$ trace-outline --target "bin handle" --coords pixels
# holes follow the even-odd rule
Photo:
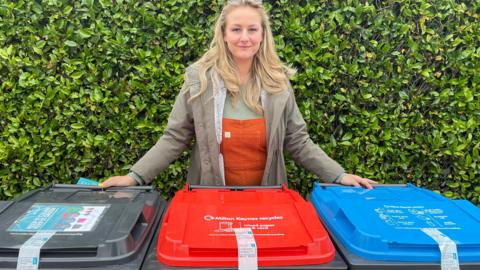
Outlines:
[[[192,185],[186,184],[186,187],[189,192],[193,189],[224,189],[234,191],[252,190],[263,189],[278,189],[285,190],[285,184],[280,185],[262,186],[225,186],[205,185]]]
[[[55,184],[51,187],[56,188],[71,188],[80,189],[101,190],[144,190],[148,191],[153,190],[153,186],[138,186],[118,187],[112,187],[106,188],[98,186],[91,185],[87,185],[67,184]]]
[[[406,187],[409,185],[407,184],[370,184],[374,187]],[[317,182],[318,185],[322,187],[337,186],[341,186],[346,187],[345,185],[333,183],[319,183]]]

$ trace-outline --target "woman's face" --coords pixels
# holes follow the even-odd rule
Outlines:
[[[226,24],[224,36],[224,39],[227,44],[228,49],[231,53],[235,62],[251,61],[259,49],[263,37],[262,20],[260,15],[253,7],[237,7],[229,12],[226,16]]]

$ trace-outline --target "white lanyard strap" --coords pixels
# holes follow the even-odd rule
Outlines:
[[[435,228],[423,228],[422,231],[433,239],[437,242],[440,250],[441,256],[441,270],[459,270],[459,263],[457,249],[455,242],[441,232]]]
[[[251,228],[234,228],[235,233],[237,242],[238,250],[238,256],[239,270],[258,270],[257,255],[257,248],[255,240]]]

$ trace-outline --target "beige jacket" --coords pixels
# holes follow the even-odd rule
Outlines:
[[[164,133],[154,146],[131,168],[131,174],[140,182],[149,183],[184,151],[191,143],[195,139],[188,171],[187,180],[189,184],[216,185],[225,185],[223,173],[223,160],[219,150],[221,141],[221,118],[225,101],[226,90],[220,77],[217,82],[208,81],[206,92],[189,102],[189,98],[199,92],[198,69],[193,65],[186,69],[185,81],[181,91],[177,97]],[[344,172],[343,168],[336,162],[326,155],[324,151],[311,140],[308,134],[305,122],[296,103],[293,91],[290,86],[289,89],[277,94],[272,94],[262,91],[262,104],[267,130],[267,158],[262,185],[276,185],[287,182],[286,168],[284,161],[284,150],[288,151],[296,163],[319,176],[324,181],[331,182]]]

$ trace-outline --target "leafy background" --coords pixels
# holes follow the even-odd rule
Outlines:
[[[278,51],[282,59],[299,71],[292,80],[300,108],[308,125],[312,139],[349,171],[386,183],[413,183],[442,193],[450,198],[465,198],[480,204],[479,124],[480,120],[480,2],[444,0],[320,1],[274,0],[264,2],[270,14]],[[224,1],[184,0],[141,1],[137,0],[24,0],[14,1],[0,0],[0,199],[9,199],[23,192],[55,182],[72,183],[80,177],[104,179],[112,175],[124,174],[158,139],[166,125],[166,120],[182,83],[184,70],[205,52],[212,37],[212,27]],[[189,153],[185,154],[156,178],[155,185],[166,198],[183,186]],[[307,194],[316,178],[287,159],[290,186]]]

